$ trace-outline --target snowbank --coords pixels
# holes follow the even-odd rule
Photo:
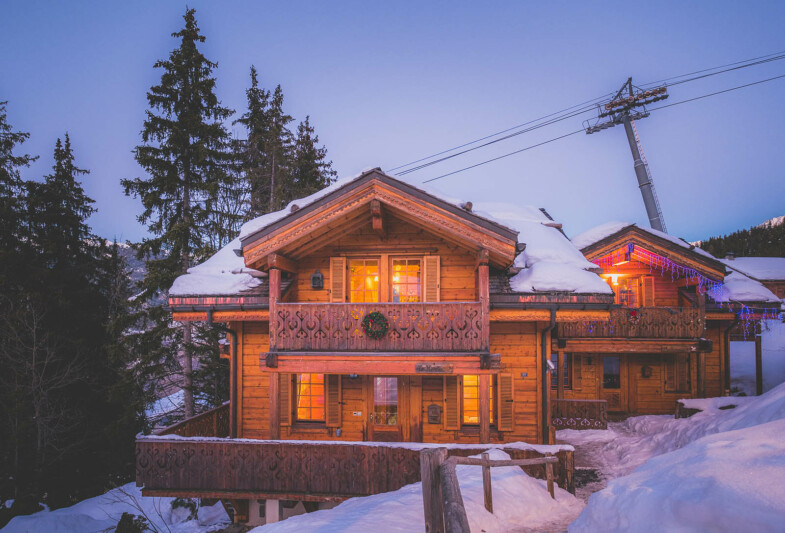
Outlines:
[[[143,497],[139,488],[132,482],[102,495],[82,501],[70,507],[58,509],[54,511],[43,511],[31,515],[14,517],[3,529],[3,533],[77,533],[113,531],[124,512],[145,516],[157,531],[168,531],[172,533],[204,533],[217,530],[229,525],[229,518],[220,503],[199,509],[197,520],[187,520],[189,512],[181,508],[172,510],[171,503],[175,498],[155,498]]]
[[[696,409],[705,412],[716,412],[733,408],[743,405],[755,400],[755,397],[745,396],[725,396],[727,397],[702,398],[682,399],[678,400],[685,408],[692,409]]]
[[[545,481],[529,477],[519,467],[500,467],[491,469],[494,509],[494,514],[487,512],[484,507],[482,484],[482,468],[474,466],[458,466],[457,472],[464,502],[472,531],[504,531],[517,527],[543,529],[554,523],[566,524],[580,512],[583,503],[568,492],[556,487],[555,500],[551,499],[546,489]],[[421,483],[415,483],[392,492],[347,500],[334,508],[293,517],[280,522],[252,529],[252,533],[317,531],[321,533],[344,532],[366,533],[370,531],[399,532],[415,532],[424,530]],[[489,454],[492,459],[509,459],[508,455],[499,450],[490,450]]]
[[[724,432],[703,438],[679,450],[650,460],[631,475],[613,481],[603,490],[592,495],[583,513],[569,527],[569,533],[631,531],[641,532],[686,531],[738,532],[743,531],[782,531],[785,520],[785,463],[785,420],[777,420],[750,428]]]

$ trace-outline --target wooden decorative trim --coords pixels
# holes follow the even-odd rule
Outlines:
[[[269,321],[269,310],[249,310],[247,311],[213,311],[213,321],[221,323],[233,321]],[[172,313],[174,321],[186,322],[191,321],[207,321],[207,312],[195,312],[175,311]]]

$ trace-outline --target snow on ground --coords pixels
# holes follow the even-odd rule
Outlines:
[[[602,481],[608,481],[607,487],[590,496],[585,510],[570,527],[569,532],[601,531],[781,531],[785,518],[785,492],[781,483],[785,470],[785,383],[759,397],[742,400],[739,406],[731,410],[710,409],[685,419],[676,419],[669,415],[632,417],[623,422],[609,424],[609,429],[585,431],[566,430],[557,432],[557,439],[576,446],[576,466],[598,468]]]
[[[580,511],[584,504],[568,492],[556,487],[556,500],[551,499],[546,489],[545,481],[529,477],[518,467],[499,467],[491,469],[493,495],[494,515],[484,509],[482,483],[482,468],[474,466],[458,466],[457,472],[464,502],[472,531],[521,531],[549,529],[554,523],[567,525]],[[392,492],[347,500],[334,508],[293,517],[277,523],[255,528],[250,533],[282,533],[306,531],[324,533],[351,532],[366,533],[370,531],[399,532],[415,532],[424,530],[421,483],[415,483]],[[492,459],[510,459],[507,454],[497,449],[491,449],[488,453]]]
[[[3,533],[79,533],[113,531],[124,512],[145,517],[151,525],[151,531],[173,533],[205,533],[221,529],[229,525],[229,518],[220,503],[207,507],[200,507],[196,520],[187,520],[190,511],[182,508],[172,509],[171,503],[175,498],[158,498],[142,497],[140,489],[132,482],[99,496],[82,501],[72,506],[51,511],[42,511],[31,515],[14,517],[3,529]]]
[[[762,344],[763,392],[768,391],[785,381],[785,324],[777,320],[768,320],[763,323]],[[755,394],[755,349],[754,338],[749,341],[731,341],[731,387],[749,395]]]
[[[149,405],[145,412],[147,420],[154,420],[160,418],[169,413],[176,411],[184,406],[184,390],[179,390],[169,395],[158,399]]]

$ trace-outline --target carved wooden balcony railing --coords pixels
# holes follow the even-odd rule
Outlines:
[[[228,437],[230,433],[230,404],[227,402],[220,406],[162,429],[156,432],[157,435],[176,435],[186,437]]]
[[[689,339],[699,338],[703,335],[704,327],[704,318],[699,308],[618,308],[610,310],[610,321],[563,322],[558,325],[558,332],[559,338],[656,338]]]
[[[553,427],[558,430],[563,429],[607,429],[607,401],[603,400],[559,399],[551,399],[551,406],[552,413],[551,418]]]
[[[165,494],[198,497],[221,497],[228,494],[263,495],[282,495],[280,499],[335,500],[396,490],[406,485],[420,481],[419,449],[415,446],[399,447],[389,444],[325,442],[321,443],[290,441],[254,441],[250,440],[169,438],[159,436],[138,438],[136,442],[136,483],[143,487],[146,495]],[[559,459],[554,472],[557,483],[567,490],[573,490],[573,451],[561,450],[555,454]],[[514,458],[543,457],[541,453],[530,449],[508,448],[507,452]],[[474,449],[449,449],[450,455],[468,456],[487,450],[479,445]],[[532,476],[544,478],[544,471],[541,465],[524,469]]]
[[[480,302],[451,302],[447,303],[351,303],[343,304],[301,303],[276,303],[270,351],[397,351],[445,351],[468,352],[487,350],[489,333],[484,329]],[[383,338],[376,340],[366,336],[361,325],[364,315],[376,311],[382,313],[388,321],[389,329]]]

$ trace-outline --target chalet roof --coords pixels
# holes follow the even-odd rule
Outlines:
[[[785,281],[785,258],[777,257],[739,257],[732,259],[725,259],[721,260],[726,266],[733,270],[759,281]]]
[[[725,272],[724,265],[710,253],[682,239],[660,231],[628,222],[609,222],[586,231],[572,238],[572,243],[585,254],[591,256],[592,252],[601,248],[628,233],[633,235],[637,234],[646,240],[661,244],[666,248],[677,251],[682,248],[682,253],[688,257],[690,256],[705,267],[718,273]]]
[[[777,307],[784,302],[757,280],[752,279],[737,271],[733,271],[725,277],[721,289],[712,294],[715,301],[723,303],[727,302],[731,303],[736,302],[751,305],[763,303],[772,304]]]
[[[516,255],[511,269],[490,288],[507,294],[516,293],[526,294],[550,292],[611,295],[611,289],[594,271],[597,267],[586,259],[560,230],[559,225],[540,209],[530,206],[491,202],[475,203],[470,212],[463,208],[464,203],[434,190],[418,189],[385,175],[389,179],[427,196],[429,201],[436,201],[462,217],[470,217],[489,231],[505,234],[526,245],[524,251]],[[236,254],[245,244],[253,242],[263,231],[275,229],[293,219],[316,203],[322,201],[367,177],[368,171],[353,178],[342,180],[308,197],[293,201],[283,210],[258,217],[243,225],[240,236],[203,263],[189,269],[188,273],[176,279],[169,293],[173,297],[195,296],[237,296],[256,293],[265,288],[266,273],[246,267],[244,259]],[[299,207],[293,212],[292,205]],[[380,175],[379,170],[370,171]]]

